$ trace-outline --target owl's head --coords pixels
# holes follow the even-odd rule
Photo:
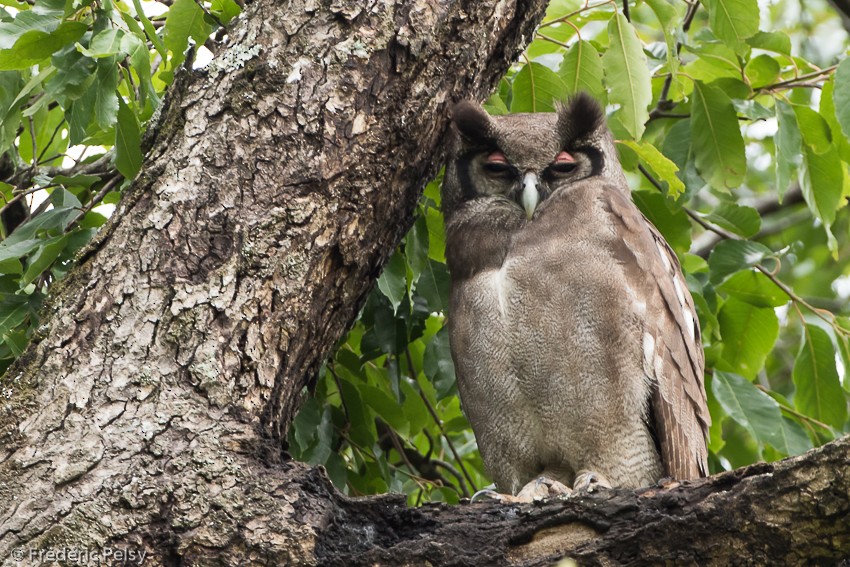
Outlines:
[[[579,180],[597,176],[606,177],[619,186],[626,187],[613,142],[613,138],[605,122],[604,112],[596,101],[588,95],[580,93],[558,108],[556,113],[517,114],[502,116],[491,116],[476,103],[468,101],[459,102],[451,111],[453,146],[443,189],[443,210],[448,215],[464,202],[475,198],[488,197],[510,201],[530,219],[539,204],[554,192]]]

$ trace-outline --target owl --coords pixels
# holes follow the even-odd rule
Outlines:
[[[710,423],[703,380],[704,360],[696,311],[676,256],[660,234],[634,204],[600,105],[588,95],[578,94],[554,113],[489,116],[477,103],[461,102],[452,109],[450,156],[441,193],[446,226],[446,257],[452,280],[449,319],[450,342],[462,405],[474,432],[485,465],[499,492],[515,495],[544,495],[603,487],[635,488],[654,484],[661,478],[690,479],[707,475],[706,433]]]

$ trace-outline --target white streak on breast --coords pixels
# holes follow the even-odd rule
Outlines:
[[[684,306],[683,312],[686,324],[686,327],[689,335],[692,340],[695,340],[695,320],[694,316],[688,308]]]
[[[499,270],[492,272],[492,281],[498,301],[500,314],[504,317],[507,311],[508,295],[510,291],[510,281],[507,275],[507,265],[505,263]]]
[[[665,267],[665,269],[669,271],[672,267],[666,252],[659,242],[656,241],[656,246],[659,252],[662,261]]]
[[[655,352],[655,340],[653,336],[648,333],[644,333],[643,338],[643,350],[645,361],[651,366],[653,363]]]

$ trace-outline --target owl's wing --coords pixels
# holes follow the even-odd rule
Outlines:
[[[686,286],[677,257],[662,236],[626,196],[620,194],[609,197],[610,208],[624,249],[617,252],[636,262],[640,273],[628,279],[640,286],[636,291],[646,299],[644,351],[647,374],[654,379],[647,421],[659,444],[664,474],[677,479],[699,478],[708,474],[706,436],[711,420],[707,405],[703,376],[704,360],[699,324],[691,295]]]

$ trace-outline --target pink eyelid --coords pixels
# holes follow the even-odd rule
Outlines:
[[[571,163],[575,162],[575,158],[572,155],[565,151],[561,151],[555,158],[554,163]]]
[[[489,163],[502,163],[507,164],[508,162],[507,157],[500,151],[495,151],[488,155],[486,161]]]

